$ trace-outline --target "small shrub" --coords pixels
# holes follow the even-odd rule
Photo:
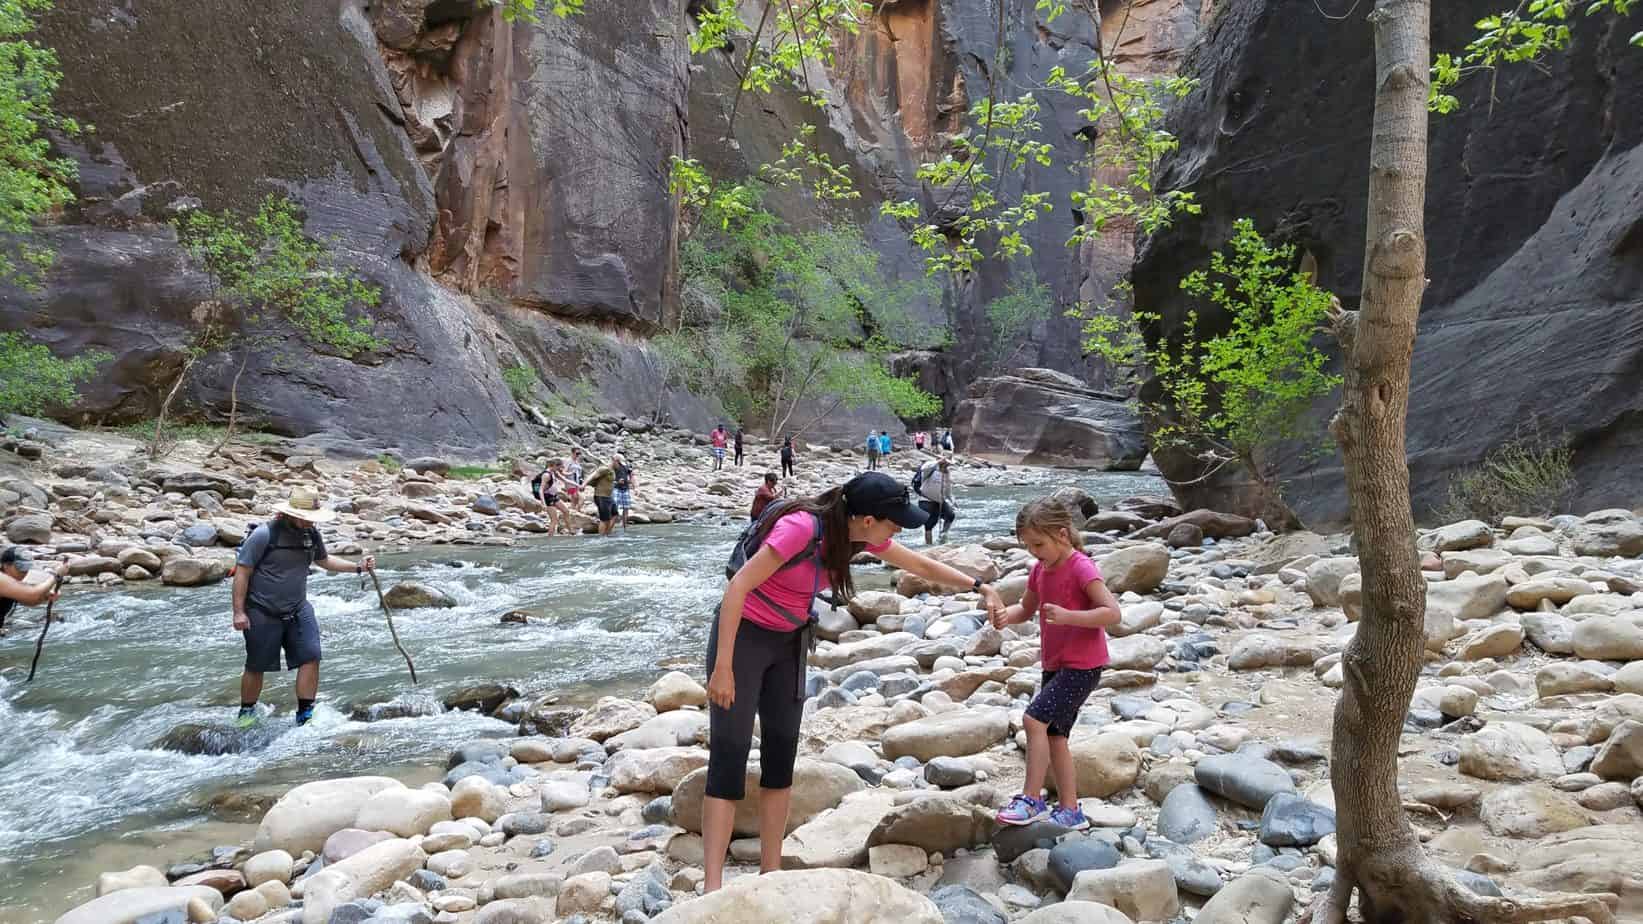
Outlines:
[[[397,474],[402,470],[403,466],[400,460],[393,455],[388,453],[384,453],[378,456],[377,461],[383,468],[387,472],[391,474]]]
[[[521,403],[531,398],[539,382],[537,375],[532,368],[523,363],[503,369],[502,377],[514,399]]]
[[[504,474],[504,470],[487,466],[467,465],[457,465],[451,467],[445,477],[460,480],[478,480],[494,474]]]
[[[1575,484],[1572,471],[1573,451],[1562,441],[1533,434],[1515,438],[1494,448],[1477,466],[1451,476],[1447,501],[1436,513],[1445,523],[1474,518],[1494,525],[1507,515],[1547,516],[1561,511]]]

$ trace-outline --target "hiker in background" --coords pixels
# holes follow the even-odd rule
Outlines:
[[[710,434],[711,449],[714,462],[713,470],[718,471],[722,469],[726,453],[727,435],[724,425],[720,423]]]
[[[766,507],[777,498],[776,486],[779,480],[775,473],[767,472],[763,478],[763,483],[757,488],[751,504],[749,515],[751,520],[757,520]]]
[[[893,445],[890,432],[888,430],[881,432],[880,443],[881,462],[888,465],[888,458],[893,451]]]
[[[53,579],[47,583],[26,583],[24,577],[34,566],[31,558],[21,547],[11,546],[0,552],[0,636],[5,634],[6,621],[18,604],[34,607],[58,598],[60,580],[67,574],[68,566],[65,561],[48,570],[53,574]]]
[[[780,461],[782,478],[791,478],[794,472],[795,452],[792,436],[786,436],[780,450]]]
[[[613,455],[612,467],[613,471],[613,501],[619,514],[624,535],[628,527],[633,491],[636,485],[636,480],[633,468],[627,464],[624,456],[619,452]]]
[[[599,467],[588,475],[585,485],[592,489],[596,511],[599,522],[598,533],[602,536],[609,536],[613,527],[617,509],[613,496],[615,480],[615,456],[611,463]]]
[[[885,473],[868,472],[818,496],[771,504],[738,541],[727,570],[733,573],[714,618],[708,641],[709,749],[702,814],[705,894],[719,889],[738,802],[744,797],[746,771],[755,717],[760,721],[759,825],[762,873],[780,870],[806,689],[806,665],[816,596],[827,588],[847,603],[854,590],[849,569],[853,556],[863,549],[885,562],[940,586],[980,592],[991,619],[1001,619],[1005,604],[990,585],[896,543],[893,539],[902,528],[919,528],[927,517],[912,505],[906,487]]]
[[[549,534],[556,535],[562,530],[565,535],[572,534],[570,511],[564,502],[559,492],[565,488],[565,478],[561,461],[555,458],[548,463],[544,470],[532,483],[534,492],[540,501],[548,508]]]
[[[582,507],[584,492],[582,488],[583,468],[581,462],[581,450],[577,448],[571,448],[569,461],[564,468],[564,493],[568,498],[570,506],[580,513]]]
[[[922,497],[918,504],[930,517],[924,528],[926,546],[933,543],[932,534],[937,519],[941,521],[940,542],[945,543],[949,529],[956,518],[956,510],[953,504],[953,489],[948,458],[944,458],[920,464],[913,478],[913,490]]]
[[[287,670],[296,670],[296,726],[310,722],[318,689],[321,652],[319,625],[306,591],[309,570],[313,565],[334,573],[358,574],[374,570],[375,558],[369,555],[357,564],[329,555],[317,525],[335,519],[335,512],[321,508],[315,491],[298,487],[286,503],[276,505],[274,519],[253,529],[240,546],[234,569],[232,593],[233,629],[243,633],[247,654],[241,681],[241,700],[237,723],[242,729],[255,725],[264,672],[280,670],[282,649]]]
[[[744,431],[739,425],[734,434],[733,449],[734,447],[734,462],[737,467],[742,467],[744,463]]]
[[[874,430],[869,433],[866,441],[867,469],[872,471],[877,469],[882,445],[878,431]]]
[[[927,435],[924,431],[917,431],[913,436],[914,445],[916,450],[923,451],[926,445]]]
[[[942,448],[949,452],[954,451],[954,443],[951,430],[944,430],[942,436]]]

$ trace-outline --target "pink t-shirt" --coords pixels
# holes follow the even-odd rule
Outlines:
[[[1041,562],[1034,565],[1029,576],[1028,589],[1034,592],[1040,604],[1052,603],[1070,610],[1088,610],[1094,605],[1085,588],[1090,581],[1103,579],[1099,567],[1083,552],[1075,550],[1067,560],[1054,569],[1049,569]],[[1042,642],[1042,666],[1046,670],[1065,668],[1085,669],[1106,666],[1109,661],[1106,634],[1102,628],[1089,628],[1044,624],[1041,608],[1040,619]]]
[[[813,586],[819,594],[831,586],[827,575],[814,561],[807,561],[778,571],[760,586],[758,590],[794,614],[802,617],[807,613]],[[765,539],[765,545],[775,548],[786,561],[803,552],[814,535],[814,517],[803,511],[795,511],[781,516]],[[797,626],[750,593],[744,604],[743,617],[762,627],[779,631],[797,631]],[[877,554],[890,546],[888,541],[880,545],[867,547],[867,551]]]
[[[724,431],[716,430],[711,433],[711,442],[713,447],[718,448],[725,448],[727,440]]]

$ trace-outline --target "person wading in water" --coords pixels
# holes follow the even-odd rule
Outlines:
[[[906,487],[884,473],[863,473],[819,496],[771,504],[743,535],[730,559],[734,573],[717,610],[706,653],[710,707],[709,758],[703,807],[704,893],[720,889],[737,804],[744,796],[746,768],[755,717],[759,718],[761,761],[759,820],[762,873],[780,869],[805,692],[806,663],[814,620],[811,610],[817,595],[828,588],[845,601],[853,594],[850,560],[862,548],[887,563],[941,586],[980,592],[989,614],[1002,614],[1005,606],[993,587],[894,542],[900,530],[922,528],[928,517],[913,504]]]
[[[51,570],[54,575],[53,581],[43,584],[24,583],[24,575],[33,568],[32,558],[21,548],[12,546],[0,553],[0,636],[5,634],[7,620],[18,605],[37,606],[58,598],[60,579],[67,574],[67,563],[60,563]]]
[[[616,478],[615,468],[620,462],[620,456],[615,456],[610,464],[601,466],[589,474],[585,485],[592,489],[599,523],[598,532],[600,536],[609,536],[612,530],[617,512],[617,506],[613,497]]]
[[[236,725],[247,729],[257,724],[257,704],[263,685],[263,673],[280,670],[282,649],[287,670],[295,669],[296,723],[299,727],[311,720],[318,689],[321,648],[317,617],[307,597],[307,578],[312,565],[334,573],[357,574],[374,570],[375,559],[368,555],[358,564],[329,555],[316,524],[332,521],[336,513],[320,507],[316,493],[309,489],[297,488],[286,503],[275,505],[275,518],[253,529],[240,546],[233,573],[233,630],[243,633],[247,654],[241,681],[241,704]]]

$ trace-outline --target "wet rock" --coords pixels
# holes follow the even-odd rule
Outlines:
[[[1063,840],[1050,850],[1049,861],[1049,871],[1061,892],[1069,891],[1077,875],[1085,870],[1100,869],[1110,869],[1118,865],[1121,859],[1117,850],[1105,841],[1085,836],[1073,836]]]
[[[1295,791],[1293,782],[1286,771],[1270,761],[1247,753],[1209,756],[1199,761],[1194,770],[1196,782],[1203,789],[1255,810],[1261,810],[1272,796],[1280,792],[1291,793]]]
[[[505,701],[519,696],[519,691],[511,686],[493,683],[482,683],[461,688],[445,696],[442,702],[445,708],[451,710],[476,711],[486,715],[492,714]]]
[[[1497,722],[1461,739],[1459,769],[1462,774],[1486,780],[1528,780],[1559,776],[1562,771],[1562,762],[1555,746],[1546,734],[1531,726],[1509,722]]]
[[[402,582],[393,585],[385,592],[385,599],[388,605],[396,609],[437,608],[450,608],[458,605],[454,598],[437,588],[418,582]]]
[[[1300,847],[1310,846],[1335,831],[1335,813],[1330,809],[1294,794],[1278,793],[1269,800],[1264,809],[1260,821],[1259,838],[1262,844],[1279,847],[1291,846]]]
[[[1190,783],[1173,787],[1163,801],[1156,825],[1158,833],[1169,841],[1182,845],[1192,844],[1213,834],[1218,828],[1217,810],[1205,791],[1198,786]]]
[[[1141,860],[1122,863],[1115,868],[1085,870],[1077,875],[1066,897],[1070,901],[1089,901],[1113,907],[1138,922],[1169,922],[1181,911],[1176,883],[1168,863],[1156,860]]]

